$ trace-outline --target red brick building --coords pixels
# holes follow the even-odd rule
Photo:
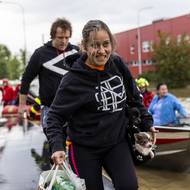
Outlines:
[[[152,60],[151,52],[153,51],[152,48],[152,44],[156,41],[158,40],[158,32],[162,32],[167,33],[173,37],[176,37],[178,41],[184,33],[189,41],[190,37],[190,14],[186,14],[188,15],[185,15],[169,19],[162,19],[151,22],[153,23],[139,28],[140,33],[140,37],[141,59],[141,63],[142,73],[146,71],[154,70],[154,64]],[[138,37],[137,32],[138,28],[135,28],[130,30],[118,33],[115,34],[116,39],[117,43],[117,47],[116,52],[118,53],[124,58],[128,65],[134,77],[138,76],[139,72],[138,49]]]

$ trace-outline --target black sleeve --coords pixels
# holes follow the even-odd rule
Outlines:
[[[76,92],[77,86],[73,85],[69,78],[69,73],[63,77],[63,78],[57,91],[56,95],[48,113],[47,118],[47,130],[46,130],[49,143],[52,149],[52,153],[53,152],[61,150],[64,150],[64,146],[66,137],[66,134],[63,134],[63,125],[68,121],[69,121],[72,116],[73,113],[80,107],[83,102],[83,96],[80,92]]]
[[[153,125],[153,119],[151,115],[148,111],[146,107],[144,105],[138,89],[136,85],[135,81],[132,76],[127,66],[127,63],[119,57],[117,55],[117,60],[118,65],[117,66],[123,76],[125,88],[126,89],[127,101],[129,108],[136,108],[139,110],[141,118],[141,130],[144,131],[149,131],[150,127],[154,126]]]
[[[39,62],[40,58],[40,54],[39,50],[36,50],[31,57],[29,62],[25,69],[24,73],[23,74],[21,82],[21,86],[20,93],[23,94],[27,94],[29,90],[30,84],[35,77],[39,74],[41,67],[40,60]]]

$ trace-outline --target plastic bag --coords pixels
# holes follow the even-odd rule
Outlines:
[[[58,164],[57,166],[53,165],[54,166],[50,169],[52,170],[45,171],[40,174],[40,176],[38,186],[38,190],[52,190],[52,187],[55,181],[57,175],[58,176],[63,176],[68,179],[66,172],[63,170],[58,170],[58,166],[59,168]]]
[[[54,184],[53,185],[52,189],[55,190],[76,190],[75,186],[74,185],[70,180],[66,180],[64,177],[60,176],[56,176],[56,179]]]
[[[66,160],[64,163],[63,161],[63,169],[66,173],[69,179],[74,185],[76,189],[77,190],[86,190],[85,181],[85,180],[78,177],[72,170],[70,166]]]
[[[75,175],[66,160],[64,163],[63,161],[63,165],[58,166],[60,165],[55,166],[55,165],[50,169],[52,170],[45,171],[41,173],[38,186],[38,190],[57,190],[61,189],[68,190],[86,190],[85,182],[84,179],[79,178],[76,174]],[[61,169],[57,169],[60,168],[61,166]]]

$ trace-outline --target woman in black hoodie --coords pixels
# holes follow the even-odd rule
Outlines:
[[[118,56],[113,53],[115,46],[114,38],[107,25],[103,22],[99,20],[90,20],[84,27],[82,32],[83,38],[82,45],[84,50],[83,54],[68,61],[73,61],[72,69],[63,78],[54,100],[49,110],[47,121],[48,125],[47,132],[48,139],[53,152],[52,158],[56,164],[62,164],[65,159],[64,145],[66,134],[63,134],[62,127],[64,123],[68,122],[67,138],[72,142],[69,146],[69,157],[70,163],[75,173],[80,177],[85,179],[87,190],[103,190],[102,175],[102,166],[110,176],[116,190],[134,190],[138,189],[137,179],[134,166],[126,139],[126,131],[128,124],[128,116],[125,109],[127,104],[138,108],[141,112],[142,130],[156,132],[152,125],[152,118],[144,107],[134,81],[124,61]]]

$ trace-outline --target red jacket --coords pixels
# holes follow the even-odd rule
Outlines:
[[[1,87],[0,89],[2,92],[2,101],[5,101],[3,102],[8,103],[10,101],[14,100],[14,91],[12,87],[10,86],[3,86],[5,87]]]
[[[145,91],[143,94],[143,100],[145,107],[147,107],[148,108],[154,96],[154,94],[153,93],[149,91]]]

